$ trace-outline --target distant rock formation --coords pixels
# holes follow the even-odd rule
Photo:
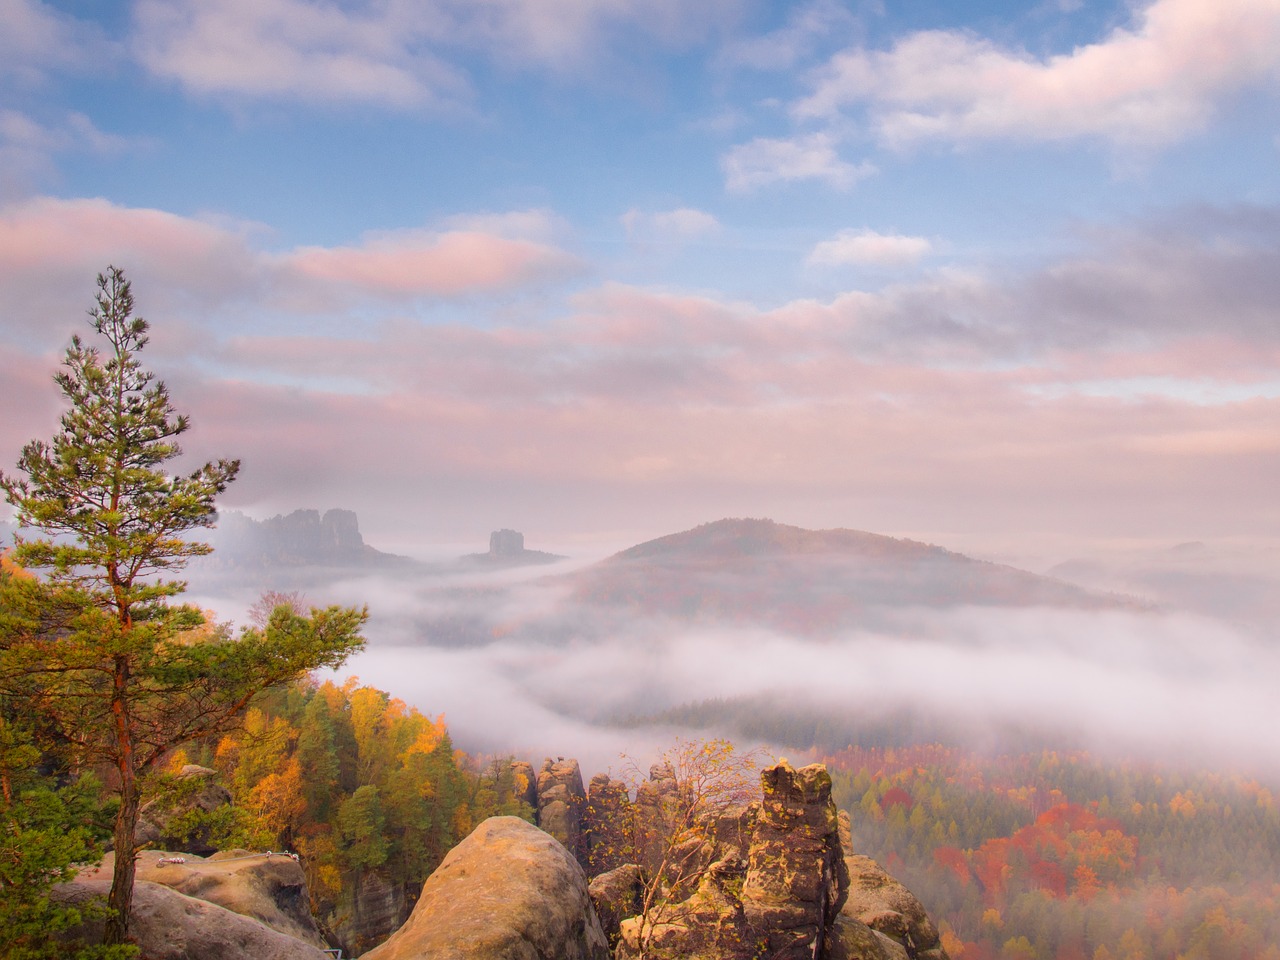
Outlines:
[[[330,509],[323,514],[313,509],[300,509],[287,514],[258,521],[236,511],[220,512],[216,526],[208,538],[216,550],[211,561],[221,566],[305,566],[360,567],[396,565],[410,562],[405,558],[378,551],[364,542],[355,512],[342,509]]]
[[[486,820],[449,854],[426,882],[408,922],[382,945],[363,955],[366,960],[518,960],[610,960],[608,943],[591,903],[583,870],[560,843],[533,825],[514,817],[496,817]]]
[[[523,533],[505,528],[491,533],[488,553],[466,555],[461,559],[466,562],[496,566],[515,566],[553,563],[566,558],[562,556],[545,552],[525,549]]]

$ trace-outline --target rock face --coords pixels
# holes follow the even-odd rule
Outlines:
[[[144,960],[226,960],[233,957],[243,957],[255,960],[329,960],[329,956],[316,946],[277,930],[258,920],[237,913],[202,899],[187,896],[160,884],[140,880],[135,884],[130,934],[140,947]],[[105,898],[110,888],[110,875],[81,876],[51,890],[51,898],[68,905],[81,905],[93,897]],[[67,933],[91,942],[101,942],[102,924],[87,925]]]
[[[522,533],[508,529],[502,529],[491,533],[490,538],[489,554],[495,557],[504,558],[517,557],[524,552],[524,538]]]
[[[615,947],[620,937],[620,927],[623,920],[637,915],[643,910],[643,880],[639,866],[632,864],[626,864],[591,878],[588,889],[591,900],[611,948]]]
[[[182,767],[177,778],[178,799],[169,803],[152,801],[142,807],[137,838],[140,843],[146,843],[169,850],[208,856],[218,849],[209,842],[211,831],[206,827],[197,827],[193,830],[179,829],[180,825],[192,815],[207,815],[232,803],[231,793],[215,780],[217,773],[210,768],[189,764]]]
[[[513,779],[513,790],[515,798],[526,803],[530,809],[536,812],[538,807],[537,794],[537,778],[533,766],[525,760],[513,760],[511,764]]]
[[[137,861],[137,879],[167,887],[185,895],[203,900],[258,921],[280,932],[320,948],[327,946],[310,911],[306,881],[301,865],[286,855],[264,856],[237,850],[216,854],[208,860],[192,855],[179,856],[183,863],[167,862],[175,859],[175,854],[158,851],[141,851]],[[97,871],[85,871],[84,877],[110,877],[114,861],[110,853]]]
[[[743,908],[750,928],[759,932],[767,946],[767,955],[782,960],[802,960],[822,955],[825,938],[845,902],[849,879],[840,841],[837,813],[831,794],[831,779],[824,766],[814,764],[796,771],[784,760],[762,772],[763,798],[751,837],[748,869],[742,893]]]
[[[210,537],[221,563],[244,566],[375,566],[404,563],[404,558],[380,552],[364,542],[355,512],[342,509],[331,509],[322,514],[315,509],[301,509],[258,522],[235,511],[220,512],[217,526]]]
[[[586,858],[582,821],[587,799],[578,762],[561,758],[554,761],[548,757],[537,777],[537,821],[540,828],[563,844],[579,863],[585,862]]]
[[[585,875],[563,845],[537,828],[515,817],[495,817],[485,821],[449,854],[424,885],[420,899],[407,923],[382,945],[363,955],[368,960],[584,960],[609,960],[609,945],[589,899]]]
[[[621,922],[617,958],[628,960],[644,953],[663,958],[691,957],[707,960],[740,960],[760,956],[790,960],[821,958],[842,906],[848,886],[830,780],[825,768],[816,764],[798,771],[783,761],[762,772],[763,800],[740,812],[727,814],[706,829],[698,849],[688,851],[701,868],[696,887],[684,900],[666,908],[648,928],[639,916]],[[662,785],[675,782],[659,774],[649,781],[652,796],[646,800],[659,813],[670,796]]]
[[[910,960],[946,960],[946,954],[941,945],[938,931],[915,896],[874,861],[864,856],[851,856],[845,860],[850,877],[849,893],[843,909],[844,913],[901,945]]]
[[[347,954],[356,955],[383,941],[406,921],[409,915],[409,906],[403,887],[393,883],[381,872],[375,870],[362,873],[345,907],[332,922],[332,934]]]

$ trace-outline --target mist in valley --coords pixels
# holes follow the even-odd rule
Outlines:
[[[988,752],[1051,748],[1086,749],[1101,757],[1235,770],[1280,781],[1280,745],[1273,736],[1280,653],[1265,603],[1224,618],[1234,590],[1266,575],[1203,547],[1155,557],[1196,588],[1184,609],[1170,601],[1177,591],[1086,593],[1094,602],[956,602],[973,588],[973,573],[931,566],[912,589],[877,589],[875,566],[819,554],[784,562],[768,558],[690,568],[701,608],[654,598],[652,573],[622,599],[591,588],[610,567],[581,557],[544,565],[491,569],[439,556],[392,570],[332,571],[306,567],[273,571],[270,579],[193,571],[191,600],[237,620],[264,588],[300,591],[312,602],[369,605],[368,647],[342,671],[447,721],[456,746],[472,753],[525,757],[576,756],[586,772],[619,768],[622,754],[645,763],[678,737],[723,736],[796,759],[854,743],[941,740]],[[777,618],[758,617],[762,570],[780,581],[793,577],[800,608],[815,596],[848,600],[836,613],[789,628]],[[1059,576],[1076,572],[1079,587],[1112,591],[1138,582],[1132,571],[1160,569],[1150,557],[1131,556],[1061,566]],[[1033,599],[1058,587],[1017,580]],[[1061,597],[1078,597],[1064,582]]]

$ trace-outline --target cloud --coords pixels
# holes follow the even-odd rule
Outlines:
[[[370,647],[348,664],[347,670],[432,714],[445,712],[454,740],[462,749],[578,757],[587,776],[617,763],[617,755],[659,749],[681,732],[670,727],[614,726],[616,720],[720,698],[799,715],[823,715],[827,729],[853,728],[907,709],[961,735],[983,737],[1002,729],[1050,731],[1046,741],[1088,746],[1102,755],[1244,767],[1271,775],[1280,770],[1280,752],[1273,736],[1274,684],[1280,653],[1221,621],[1185,613],[1069,610],[1040,607],[878,607],[874,621],[887,623],[809,640],[756,627],[666,619],[630,609],[618,615],[570,603],[558,569],[513,581],[502,576],[415,573],[411,578],[367,577],[304,589],[327,602],[371,604]],[[476,625],[471,645],[457,646],[446,626],[464,621]],[[248,600],[209,600],[224,617],[236,614]],[[741,736],[731,726],[700,734]],[[809,743],[774,743],[773,747],[808,748]],[[727,573],[717,586],[735,590]]]
[[[614,41],[638,32],[667,46],[680,47],[695,43],[735,15],[737,0],[708,1],[693,11],[678,0],[574,0],[552,4],[534,0],[383,0],[320,4],[297,0],[272,0],[268,3],[239,0],[142,0],[135,8],[134,54],[146,68],[198,94],[405,109],[466,107],[473,98],[468,57],[477,52],[504,68],[531,67],[565,73],[605,54]]]
[[[828,134],[816,133],[792,139],[758,138],[730,149],[720,160],[726,176],[726,188],[732,192],[745,192],[774,183],[818,180],[838,189],[847,189],[878,171],[869,161],[855,165],[839,158],[834,139]]]
[[[902,235],[885,235],[869,229],[842,231],[835,237],[817,244],[806,259],[811,265],[832,266],[869,264],[895,266],[914,263],[931,252],[932,246],[927,238]]]
[[[452,296],[517,287],[545,278],[561,277],[581,269],[581,263],[562,251],[539,243],[508,238],[483,232],[459,230],[438,234],[425,231],[401,231],[372,235],[359,247],[303,247],[290,252],[282,261],[286,268],[306,279],[347,285],[369,293],[402,297]]]
[[[112,155],[147,147],[150,141],[139,138],[129,138],[102,131],[86,116],[77,112],[69,112],[55,124],[42,123],[19,111],[0,108],[0,189],[6,197],[27,196],[33,187],[52,176],[52,155],[70,151],[78,151],[101,155]]]
[[[796,7],[789,15],[786,24],[777,30],[763,36],[734,41],[726,47],[720,58],[723,65],[768,71],[788,69],[809,56],[817,45],[839,32],[848,30],[856,24],[856,18],[848,9],[833,0],[816,0]]]
[[[1061,141],[1092,137],[1124,147],[1159,147],[1201,130],[1220,101],[1243,90],[1272,88],[1280,76],[1280,11],[1272,0],[1244,0],[1228,4],[1202,0],[1156,0],[1135,12],[1133,24],[1116,29],[1099,41],[1062,54],[1040,57],[965,32],[927,31],[910,34],[885,51],[852,48],[835,56],[816,76],[812,93],[793,107],[798,118],[836,120],[849,108],[865,106],[869,125],[883,143],[898,148],[929,140],[960,142],[986,140]]]
[[[402,4],[318,4],[297,0],[272,0],[269,4],[239,0],[143,0],[135,6],[134,54],[145,67],[160,76],[175,79],[191,92],[406,108],[462,103],[471,95],[465,77],[428,49],[436,19],[428,9],[415,16]]]
[[[78,73],[87,72],[115,58],[115,52],[96,28],[38,0],[0,0],[0,21],[5,27],[0,33],[0,77],[7,76],[20,82],[33,85],[43,83],[53,70],[67,70]]]
[[[721,229],[721,225],[715,216],[704,211],[690,208],[679,208],[667,211],[647,213],[634,208],[621,215],[620,220],[630,239],[673,240],[678,241],[718,233]]]

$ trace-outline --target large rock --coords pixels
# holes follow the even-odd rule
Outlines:
[[[824,953],[824,960],[909,960],[906,950],[897,942],[842,912],[828,936]]]
[[[140,948],[142,960],[229,960],[233,958],[251,958],[255,960],[332,960],[320,948],[277,930],[258,920],[244,916],[208,901],[185,895],[163,885],[139,879],[134,888],[130,935]],[[110,876],[82,874],[71,882],[52,888],[50,898],[65,905],[80,906],[92,898],[106,898],[110,888]],[[69,936],[82,938],[91,943],[101,942],[102,925],[99,921],[67,932]]]
[[[916,897],[873,860],[864,856],[853,856],[845,858],[850,880],[849,894],[843,908],[844,913],[900,944],[910,960],[946,960],[947,956],[941,944],[937,929]]]
[[[521,760],[512,760],[511,765],[513,784],[513,796],[528,805],[531,811],[536,812],[538,807],[537,794],[537,777],[533,767],[529,762]]]
[[[822,954],[825,938],[844,904],[849,878],[841,847],[837,812],[831,797],[831,779],[824,765],[813,764],[797,771],[783,760],[762,772],[763,797],[751,837],[748,869],[742,892],[743,908],[748,922],[767,944],[767,955],[778,960],[808,960]]]
[[[586,879],[579,864],[557,840],[517,817],[497,817],[486,820],[449,854],[424,885],[420,899],[407,923],[383,944],[363,956],[369,960],[609,960],[608,945],[589,898]]]
[[[403,886],[392,882],[382,871],[372,870],[362,872],[351,888],[344,891],[342,904],[330,923],[333,937],[348,954],[355,956],[382,942],[405,922],[409,915],[409,905]]]
[[[207,901],[260,922],[275,930],[321,948],[327,947],[311,913],[305,877],[301,864],[286,855],[251,854],[246,851],[229,851],[207,859],[188,854],[179,855],[158,851],[143,851],[137,856],[137,880],[165,886],[185,895]],[[99,869],[82,871],[83,878],[110,878],[114,863],[113,854],[108,854]]]
[[[588,890],[594,908],[611,948],[617,946],[622,921],[640,914],[643,910],[644,884],[640,868],[634,864],[625,864],[614,869],[596,876],[590,880]]]
[[[548,757],[537,777],[537,823],[542,830],[561,842],[580,863],[586,861],[582,821],[586,800],[580,768],[576,760],[559,758],[554,761]]]

